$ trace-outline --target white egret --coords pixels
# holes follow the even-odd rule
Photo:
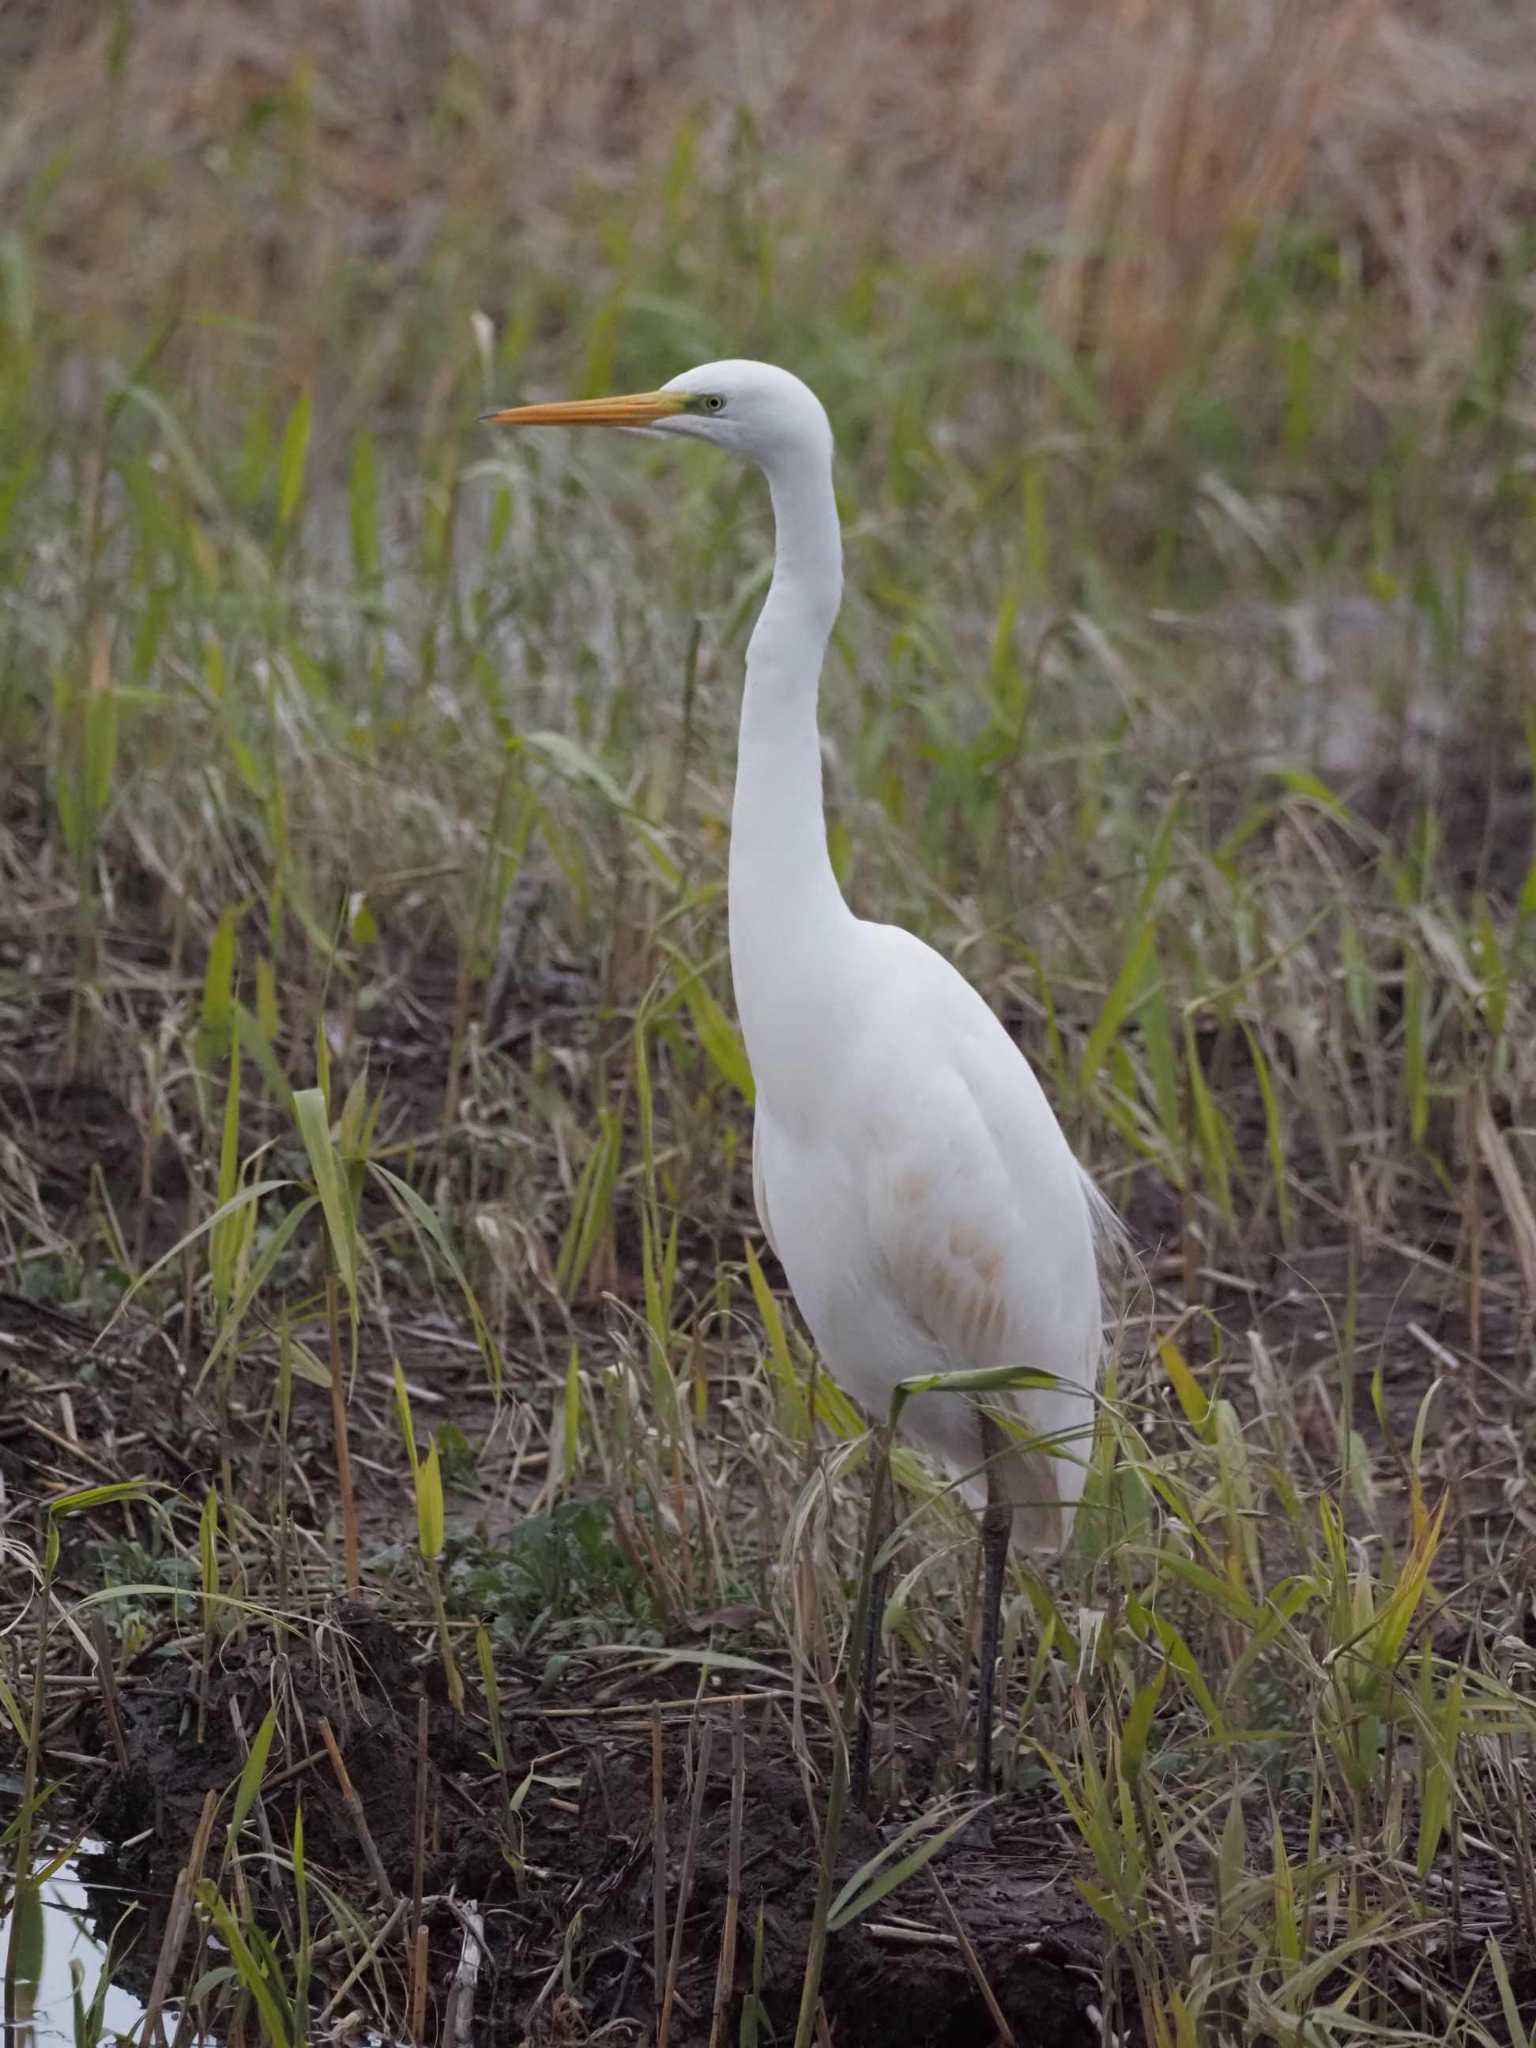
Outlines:
[[[994,1671],[1008,1544],[1049,1553],[1065,1542],[1082,1488],[1104,1338],[1098,1253],[1115,1220],[1070,1148],[1031,1067],[984,1000],[949,962],[906,930],[857,918],[844,900],[828,859],[816,701],[824,655],[842,595],[842,547],[832,479],[833,437],[821,402],[795,375],[764,363],[730,359],[688,371],[653,393],[521,406],[487,415],[507,426],[608,425],[704,441],[755,463],[767,479],[777,531],[773,579],[748,647],[729,852],[729,945],[736,1004],[756,1087],[753,1169],[757,1213],[830,1372],[877,1419],[903,1377],[1011,1365],[1055,1375],[1057,1385],[988,1398],[928,1397],[906,1406],[905,1433],[953,1474],[981,1514],[984,1573],[978,1696],[977,1782],[990,1790]],[[873,1617],[864,1683],[871,1686],[879,1616]]]

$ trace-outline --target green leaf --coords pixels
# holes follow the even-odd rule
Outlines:
[[[358,580],[367,583],[377,580],[380,566],[376,461],[374,442],[366,431],[359,435],[355,448],[349,488],[349,524],[353,569]]]
[[[589,751],[568,735],[558,730],[542,730],[526,735],[525,744],[533,752],[544,757],[567,781],[588,783],[616,812],[632,816],[632,805],[607,768]]]
[[[1158,1353],[1186,1418],[1204,1443],[1214,1441],[1214,1432],[1210,1419],[1210,1404],[1208,1396],[1195,1378],[1181,1351],[1171,1337],[1158,1341]]]
[[[675,883],[679,878],[678,866],[667,851],[661,832],[636,809],[605,766],[588,750],[559,730],[543,730],[526,735],[524,745],[533,753],[541,756],[570,783],[585,783],[598,792],[607,804],[635,828],[662,877]]]
[[[419,1458],[414,1432],[413,1420],[408,1389],[399,1360],[395,1358],[393,1362],[393,1385],[397,1416],[414,1481],[419,1469]]]
[[[699,1043],[716,1070],[749,1104],[755,1102],[755,1082],[741,1035],[702,980],[695,976],[685,986],[685,998]]]
[[[320,1360],[314,1352],[298,1338],[290,1336],[288,1353],[290,1370],[293,1376],[304,1383],[327,1392],[332,1388],[332,1378],[329,1366]]]
[[[1416,1860],[1419,1876],[1426,1876],[1433,1864],[1451,1812],[1455,1789],[1455,1766],[1462,1725],[1467,1672],[1464,1667],[1456,1670],[1448,1689],[1444,1707],[1433,1730],[1433,1749],[1423,1777]]]
[[[210,944],[203,982],[197,1049],[200,1065],[209,1069],[228,1052],[234,1028],[234,978],[237,913],[235,908],[226,908],[219,920]]]
[[[1280,1113],[1269,1062],[1263,1052],[1257,1033],[1245,1019],[1242,1025],[1260,1092],[1264,1111],[1267,1152],[1282,1237],[1289,1242],[1292,1225],[1291,1202]]]
[[[809,1419],[803,1392],[791,1358],[785,1324],[779,1304],[772,1292],[752,1245],[748,1242],[744,1247],[749,1283],[767,1341],[767,1362],[770,1379],[775,1383],[781,1405],[782,1426],[791,1438],[803,1440],[809,1431]]]
[[[212,1884],[204,1881],[198,1888],[204,1907],[210,1914],[229,1953],[242,1985],[254,2002],[269,2048],[294,2048],[286,2012],[286,1999],[272,1981],[257,1950],[246,1939],[230,1911]]]
[[[1086,1089],[1103,1065],[1110,1046],[1132,1008],[1144,982],[1154,949],[1155,927],[1151,918],[1143,918],[1128,947],[1115,981],[1091,1030],[1079,1065],[1078,1084],[1080,1089]]]
[[[29,1740],[29,1729],[27,1720],[19,1701],[4,1677],[0,1675],[0,1708],[10,1722],[23,1749],[27,1747]]]
[[[105,2018],[106,2001],[113,1982],[113,1971],[105,1966],[98,1971],[96,1984],[88,2006],[82,1996],[85,1980],[84,1968],[76,1957],[71,1956],[69,1960],[71,1983],[71,2014],[76,2048],[94,2048],[106,2039]]]
[[[1121,1753],[1122,1765],[1127,1775],[1134,1776],[1140,1771],[1152,1723],[1166,1683],[1168,1666],[1163,1664],[1152,1679],[1137,1691],[1123,1726],[1121,1738]]]
[[[1063,1384],[1056,1374],[1019,1367],[1000,1366],[947,1373],[933,1373],[909,1377],[898,1382],[891,1399],[890,1421],[894,1427],[908,1399],[935,1392],[970,1395],[1056,1389]]]
[[[271,981],[270,963],[263,960],[258,963],[258,1011],[253,1013],[245,1004],[237,1003],[235,1007],[235,1027],[242,1049],[255,1063],[274,1102],[291,1109],[293,1092],[274,1050],[272,1034],[262,1019],[262,1011],[269,1007],[261,995],[262,970],[266,968],[266,980]]]
[[[814,1415],[842,1441],[849,1443],[864,1433],[866,1424],[853,1403],[823,1366],[815,1375],[813,1391]],[[917,1490],[904,1475],[907,1462],[905,1455],[899,1448],[893,1454],[893,1469],[909,1492]]]
[[[48,1514],[53,1517],[82,1512],[113,1503],[148,1498],[161,1484],[147,1479],[108,1483],[77,1490],[55,1497],[47,1503]]]
[[[1386,1670],[1395,1664],[1415,1614],[1429,1588],[1429,1578],[1450,1498],[1448,1491],[1413,1543],[1393,1591],[1382,1604],[1362,1644],[1364,1652],[1373,1663]]]
[[[40,1885],[31,1877],[18,1875],[11,1904],[8,1947],[5,1969],[6,1980],[26,1996],[18,2002],[24,2012],[29,2011],[42,1976],[45,1949],[44,1920]],[[23,2028],[19,2038],[26,2038],[31,2029]]]
[[[199,1387],[229,1348],[236,1342],[246,1313],[285,1251],[289,1242],[305,1219],[318,1204],[318,1195],[307,1195],[283,1216],[248,1271],[222,1320],[218,1336],[198,1376]],[[317,1381],[300,1367],[300,1375],[328,1389],[330,1382],[329,1372],[321,1369]]]
[[[737,2048],[759,2048],[761,2030],[769,2025],[768,2016],[761,1997],[765,1960],[765,1907],[760,1899],[754,1926],[754,1944],[751,1970],[752,1989],[743,2003]]]
[[[580,1288],[596,1250],[601,1231],[610,1214],[613,1191],[617,1180],[623,1133],[618,1119],[610,1109],[599,1110],[599,1132],[579,1177],[572,1205],[572,1214],[556,1258],[556,1287],[568,1295]]]
[[[325,1220],[333,1260],[346,1291],[352,1318],[355,1324],[359,1313],[354,1215],[331,1136],[325,1096],[318,1087],[294,1092],[293,1111],[302,1137]]]
[[[188,1599],[185,1586],[168,1585],[161,1581],[134,1581],[109,1584],[81,1597],[75,1604],[75,1611],[122,1602],[168,1600],[177,1608]],[[210,1611],[216,1609],[257,1621],[266,1629],[272,1624],[272,1605],[224,1593],[208,1594],[199,1591],[197,1598]]]
[[[304,1945],[307,1951],[308,1929],[308,1869],[306,1857],[303,1802],[301,1797],[295,1805],[291,1839],[291,1855],[295,1885],[295,1893]]]
[[[370,1113],[367,1091],[367,1075],[364,1069],[355,1076],[349,1088],[336,1124],[334,1146],[340,1161],[347,1165],[366,1161],[375,1115]]]
[[[441,1557],[445,1542],[445,1520],[444,1499],[437,1440],[434,1434],[426,1456],[416,1470],[416,1494],[419,1548],[424,1559],[431,1563]]]
[[[1281,785],[1291,792],[1305,797],[1338,821],[1348,823],[1350,816],[1348,806],[1334,790],[1314,774],[1304,770],[1290,768],[1278,771],[1277,778]]]
[[[232,1836],[237,1835],[249,1814],[262,1784],[277,1721],[277,1710],[270,1706],[253,1740],[238,1780],[233,1805],[229,1831]]]
[[[764,1679],[775,1685],[781,1684],[784,1676],[783,1669],[738,1654],[714,1650],[654,1649],[624,1643],[600,1643],[582,1646],[583,1657],[603,1656],[624,1657],[636,1660],[649,1672],[656,1673],[680,1666],[710,1672],[718,1671],[748,1674]]]
[[[574,1477],[579,1465],[580,1430],[582,1409],[582,1391],[577,1348],[574,1341],[570,1348],[564,1386],[563,1421],[561,1452],[561,1480],[568,1484]]]
[[[967,1806],[945,1825],[936,1828],[936,1814],[921,1814],[853,1874],[834,1898],[827,1919],[828,1932],[835,1932],[850,1924],[928,1864],[980,1812],[995,1802],[989,1799],[974,1806]]]
[[[442,1258],[459,1289],[490,1377],[493,1392],[500,1397],[502,1370],[500,1354],[466,1274],[439,1215],[407,1182],[376,1161],[369,1161],[369,1170],[382,1184],[401,1213],[425,1234]]]
[[[1246,1837],[1245,1820],[1241,1797],[1235,1794],[1230,1801],[1223,1827],[1217,1859],[1218,1901],[1218,1922],[1225,1922],[1232,1911],[1233,1902],[1245,1870],[1246,1854]]]
[[[187,1247],[216,1226],[227,1216],[246,1206],[260,1201],[268,1194],[293,1185],[287,1179],[271,1179],[249,1185],[183,1236],[127,1289],[95,1341],[98,1347],[136,1295],[157,1275],[174,1262]]]
[[[349,899],[349,929],[352,940],[360,947],[367,947],[376,943],[379,936],[377,920],[365,894],[356,890]]]
[[[1143,1557],[1160,1569],[1182,1579],[1206,1597],[1218,1611],[1232,1615],[1253,1629],[1259,1625],[1260,1613],[1251,1600],[1238,1588],[1213,1572],[1172,1550],[1149,1545],[1127,1546],[1126,1555]]]
[[[1220,1708],[1188,1643],[1173,1623],[1154,1610],[1150,1616],[1152,1627],[1169,1660],[1199,1704],[1206,1717],[1212,1736],[1220,1742],[1226,1739],[1226,1724]]]
[[[1272,1809],[1272,1877],[1273,1909],[1277,1951],[1285,1962],[1292,1965],[1299,1963],[1301,1955],[1301,1929],[1296,1910],[1295,1885],[1279,1813]]]
[[[248,1247],[255,1218],[254,1210],[237,1211],[211,1233],[209,1250],[211,1277],[216,1311],[221,1318],[226,1313],[233,1294],[241,1258]],[[229,1064],[222,1130],[217,1194],[221,1205],[228,1203],[238,1190],[240,1173],[239,1148],[241,1089],[240,1043],[238,1034],[232,1034],[229,1045]]]
[[[283,433],[279,456],[279,486],[278,519],[281,527],[289,524],[299,504],[303,489],[311,432],[312,410],[311,393],[306,386],[290,411]]]
[[[1064,339],[1043,315],[1029,308],[1015,324],[1014,341],[1019,354],[1028,365],[1042,373],[1072,413],[1078,427],[1093,429],[1102,420],[1102,406],[1090,377],[1085,371],[1083,358]]]
[[[261,1036],[270,1048],[280,1032],[281,1021],[273,962],[265,953],[256,960],[256,999],[254,1020]],[[280,1099],[285,1099],[285,1093],[280,1092]]]
[[[1531,2037],[1526,2028],[1498,1940],[1490,1935],[1487,1943],[1490,1965],[1497,1987],[1510,2040],[1510,2048],[1530,2048]]]
[[[1187,1012],[1184,1020],[1186,1070],[1196,1134],[1209,1188],[1225,1222],[1231,1227],[1234,1223],[1228,1162],[1235,1149],[1227,1121],[1217,1105],[1206,1080],[1197,1037],[1194,1013]]]

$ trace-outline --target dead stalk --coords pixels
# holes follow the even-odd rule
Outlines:
[[[382,1952],[404,1914],[406,1902],[398,1900],[320,2012],[317,2019],[321,2024],[328,2020],[352,1988]],[[327,1952],[323,1943],[316,1943],[313,1953],[316,1958]]]
[[[485,1951],[484,1925],[477,1901],[466,1901],[455,1909],[462,1928],[461,1950],[448,2000],[444,2023],[444,2038],[447,2048],[470,2048],[474,2038],[474,2008],[482,1958]]]
[[[656,2048],[667,2048],[681,1962],[685,1925],[695,1866],[715,1725],[712,1718],[704,1722],[695,1773],[687,1834],[680,1877],[670,1953],[668,1960]]]
[[[205,1796],[187,1861],[178,1874],[139,2038],[143,2044],[164,2040],[163,2009],[170,1987],[172,1974],[181,1951],[191,1917],[192,1895],[202,1873],[220,1797],[219,1789],[210,1787]]]
[[[653,1709],[651,1723],[653,1865],[653,1979],[659,2020],[667,1971],[668,1949],[666,1901],[667,1856],[662,1727],[660,1714]]]
[[[321,1734],[345,1805],[375,1885],[386,1908],[394,1904],[394,1893],[369,1827],[362,1802],[352,1783],[329,1720],[322,1717],[320,1724]]]
[[[361,1595],[360,1545],[348,1430],[345,1381],[341,1357],[338,1290],[334,1270],[327,1268],[326,1294],[332,1414],[343,1537],[347,1590],[354,1596]]]
[[[744,1721],[739,1699],[733,1703],[731,1719],[732,1770],[728,1849],[727,1895],[708,2048],[721,2048],[734,1981],[741,1898],[743,1824],[746,1770]]]
[[[931,1887],[951,1928],[973,1980],[986,2007],[1002,2048],[1016,2048],[1016,2037],[998,2002],[976,1952],[936,1872],[930,1867],[928,1874]]]
[[[417,1717],[412,1905],[412,1925],[414,1932],[412,2004],[413,2017],[424,2013],[425,2000],[426,1930],[423,1918],[424,1879],[426,1858],[429,1752],[429,1708],[426,1695],[418,1696]],[[414,2028],[414,2037],[420,2040],[420,2020],[417,2016]]]

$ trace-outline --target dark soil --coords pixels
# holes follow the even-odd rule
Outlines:
[[[693,1675],[668,1685],[581,1666],[557,1694],[527,1687],[507,1704],[504,1732],[514,1787],[531,1768],[559,1789],[535,1783],[516,1826],[506,1826],[485,1723],[473,1706],[462,1720],[442,1700],[439,1670],[383,1618],[353,1607],[322,1634],[328,1665],[303,1649],[281,1670],[270,1655],[229,1650],[208,1682],[199,1741],[199,1682],[180,1656],[158,1661],[167,1682],[126,1683],[122,1702],[129,1762],[113,1771],[91,1823],[110,1850],[88,1859],[82,1874],[98,1892],[103,1935],[120,1917],[125,1889],[142,1907],[119,1979],[142,1992],[152,1975],[169,1900],[208,1788],[228,1788],[244,1760],[236,1720],[250,1736],[275,1696],[283,1703],[282,1732],[269,1760],[262,1819],[280,1846],[288,1842],[300,1798],[310,1871],[357,1898],[374,1890],[366,1849],[324,1751],[320,1720],[330,1720],[392,1891],[410,1898],[420,1820],[435,1990],[441,1998],[463,1942],[447,1893],[479,1904],[489,1953],[477,2005],[477,2039],[553,2041],[624,2018],[647,2038],[656,2014],[652,1708],[691,1700]],[[1100,2036],[1087,2012],[1101,1961],[1095,1918],[1073,1889],[1066,1843],[1055,1819],[1022,1798],[1004,1809],[992,1842],[956,1845],[932,1867],[1019,2039],[1048,2048],[1089,2048]],[[824,1999],[839,2048],[983,2048],[997,2033],[929,1879],[919,1878],[830,1941]],[[740,1924],[728,2039],[736,2039],[735,2013],[752,1980],[757,1921],[762,1914],[761,2001],[780,2038],[792,2033],[816,1887],[815,1837],[802,1778],[774,1698],[746,1702]],[[713,1722],[670,2037],[681,2048],[708,2041],[729,1883],[733,1767],[728,1707],[662,1714],[667,1927],[677,1915],[705,1719]],[[882,1835],[858,1813],[847,1823],[840,1882],[878,1850]],[[429,1728],[424,1802],[417,1803],[417,1701],[427,1697]],[[249,1865],[257,1904],[275,1919],[287,1900],[261,1897],[262,1860]],[[566,1982],[559,1971],[569,1932],[579,1927]],[[215,1870],[224,1848],[222,1817],[207,1862]]]

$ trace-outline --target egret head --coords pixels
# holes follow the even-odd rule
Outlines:
[[[746,458],[771,473],[785,463],[812,459],[830,461],[832,434],[821,403],[802,381],[787,371],[766,363],[737,359],[710,363],[680,374],[658,390],[619,397],[520,406],[486,415],[487,423],[512,426],[603,425],[705,441]]]

